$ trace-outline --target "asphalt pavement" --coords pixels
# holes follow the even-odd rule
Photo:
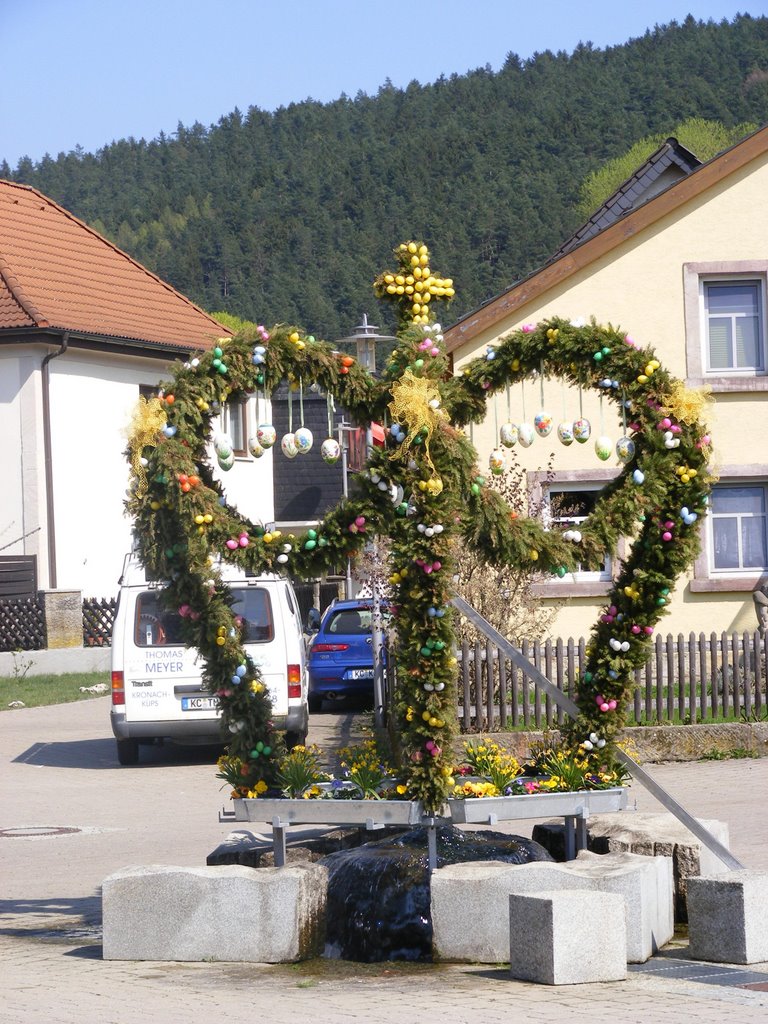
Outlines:
[[[571,1022],[578,1013],[595,1022],[721,1022],[725,1013],[743,1024],[768,1020],[768,964],[749,967],[759,978],[743,988],[743,979],[723,971],[705,980],[633,971],[625,982],[552,988],[511,981],[503,967],[390,964],[363,965],[321,960],[305,964],[271,966],[254,964],[106,962],[100,958],[100,885],[105,877],[125,867],[158,864],[200,867],[233,827],[219,822],[217,812],[228,805],[228,790],[215,776],[215,750],[163,746],[144,750],[138,767],[119,767],[108,721],[108,698],[67,705],[0,711],[0,886],[1,1024],[143,1024],[151,1015],[167,1024],[210,1024],[228,1016],[256,1015],[274,1024],[311,1015],[326,1024],[345,1021],[418,1023],[438,1013],[448,1022]],[[728,822],[733,852],[747,867],[768,872],[768,817],[764,814],[768,759],[653,765],[653,775],[694,815]],[[361,739],[367,719],[354,713],[313,715],[309,740],[329,749]],[[634,784],[630,798],[641,811],[660,810],[655,800]],[[671,960],[686,958],[685,940],[680,939],[666,952]],[[534,822],[514,822],[514,832],[528,836]]]

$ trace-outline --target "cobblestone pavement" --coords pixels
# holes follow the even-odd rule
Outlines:
[[[154,748],[134,770],[118,768],[108,722],[108,700],[97,700],[58,707],[0,712],[0,745],[3,783],[0,792],[0,951],[2,966],[1,1024],[144,1024],[152,1015],[166,1024],[210,1024],[226,1016],[254,1016],[275,1024],[312,1016],[324,1024],[347,1021],[419,1024],[438,1013],[449,1024],[573,1021],[577,1014],[593,1022],[719,1024],[726,1015],[739,1024],[768,1020],[768,991],[631,973],[626,982],[553,988],[512,981],[501,968],[395,964],[364,965],[327,961],[275,966],[222,963],[105,962],[101,960],[99,887],[104,878],[123,867],[156,863],[198,867],[230,830],[215,817],[227,799],[212,771],[212,751]],[[695,815],[728,821],[733,852],[749,867],[768,871],[768,824],[760,811],[768,781],[768,759],[654,766],[654,775]],[[361,720],[357,717],[325,715],[315,717],[310,739],[327,746],[359,739]],[[639,810],[658,810],[652,798],[633,786]],[[768,963],[748,968],[764,976],[768,988]],[[669,955],[684,958],[687,947],[679,942]],[[515,823],[515,832],[528,835],[530,823]]]

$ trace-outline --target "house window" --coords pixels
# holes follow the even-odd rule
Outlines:
[[[599,488],[593,488],[575,485],[571,486],[555,485],[548,488],[546,497],[545,520],[548,524],[555,525],[565,530],[576,528],[587,519],[594,507],[600,492]],[[606,554],[601,566],[593,570],[583,569],[579,565],[575,571],[562,578],[563,582],[575,582],[606,581],[612,579],[612,566],[610,554]]]
[[[765,323],[762,281],[756,279],[731,278],[722,280],[705,280],[701,281],[706,341],[706,364],[708,373],[741,372],[761,373],[765,371]]]
[[[768,391],[768,260],[743,260],[683,264],[683,273],[686,346],[687,382],[690,387],[710,386],[714,393]]]
[[[247,417],[247,403],[245,399],[228,401],[222,408],[222,423],[224,433],[228,435],[232,442],[233,452],[237,455],[245,455],[247,451],[248,426]]]
[[[768,503],[765,483],[752,483],[717,485],[713,488],[710,502],[711,544],[711,567],[714,574],[729,574],[749,572],[753,574],[768,569]]]

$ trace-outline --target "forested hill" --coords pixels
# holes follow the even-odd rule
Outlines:
[[[370,281],[386,265],[397,242],[414,236],[433,246],[433,270],[454,279],[458,294],[446,322],[486,300],[546,261],[578,224],[578,190],[586,175],[649,133],[666,132],[686,117],[716,119],[727,125],[768,122],[768,18],[739,17],[732,22],[671,24],[606,51],[582,44],[572,54],[545,52],[523,61],[511,53],[500,72],[483,69],[400,90],[385,83],[376,96],[360,95],[326,104],[306,101],[269,113],[252,106],[245,115],[236,110],[211,127],[180,125],[173,137],[113,142],[94,154],[77,151],[35,164],[23,160],[15,170],[0,164],[0,176],[30,183],[77,215],[206,309],[225,310],[252,320],[296,322],[327,340],[346,335],[366,311],[371,321],[391,330],[390,312],[377,308]]]

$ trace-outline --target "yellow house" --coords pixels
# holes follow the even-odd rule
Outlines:
[[[670,139],[545,266],[455,323],[444,336],[456,370],[514,329],[553,316],[609,323],[626,331],[640,346],[652,345],[663,364],[691,387],[708,387],[713,400],[707,417],[714,446],[712,469],[717,476],[708,516],[701,526],[702,552],[688,578],[680,580],[661,630],[686,633],[754,630],[757,625],[752,593],[768,581],[768,126],[703,165]],[[554,498],[552,520],[560,507],[571,520],[587,514],[595,492],[618,472],[619,461],[600,462],[593,443],[598,436],[621,437],[625,426],[594,392],[581,394],[555,381],[535,379],[513,389],[490,404],[484,423],[472,431],[483,465],[497,446],[502,423],[529,421],[543,408],[557,421],[571,422],[583,414],[592,425],[590,442],[563,447],[554,433],[514,452],[526,470],[530,492],[543,498],[545,512]],[[608,559],[600,572],[574,574],[535,585],[540,596],[561,606],[551,632],[556,636],[586,636],[617,570]]]

